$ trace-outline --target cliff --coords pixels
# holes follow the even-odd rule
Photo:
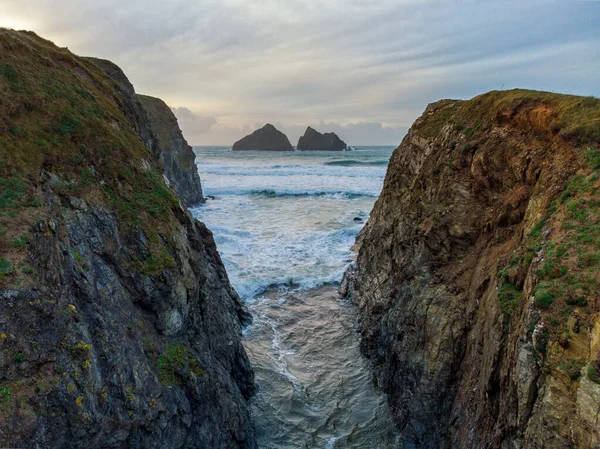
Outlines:
[[[293,151],[293,148],[286,135],[278,130],[272,124],[267,124],[262,128],[258,129],[251,134],[234,143],[232,150],[235,151]]]
[[[484,94],[469,101],[444,100],[428,106],[391,157],[383,189],[358,240],[359,250],[355,268],[346,274],[343,289],[359,308],[363,352],[372,360],[379,387],[387,392],[396,422],[402,433],[403,448],[596,448],[600,443],[600,299],[597,284],[600,279],[600,200],[600,103],[599,99],[517,90]]]
[[[137,95],[147,115],[153,132],[157,139],[158,154],[155,155],[161,163],[166,176],[178,195],[188,206],[204,202],[200,178],[195,163],[195,155],[191,147],[185,139],[178,125],[177,119],[170,108],[161,99],[143,95]]]
[[[324,134],[320,133],[309,126],[306,130],[304,135],[300,137],[297,147],[298,150],[309,150],[313,151],[317,150],[332,151],[342,151],[347,149],[347,145],[333,132]]]
[[[242,303],[231,286],[209,230],[193,218],[166,183],[156,147],[157,139],[132,87],[118,67],[107,61],[80,58],[31,33],[0,29],[0,185],[0,441],[10,447],[252,448],[256,446],[247,400],[254,391],[253,373],[240,340],[242,323],[250,319]]]

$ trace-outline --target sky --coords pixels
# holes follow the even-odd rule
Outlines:
[[[0,26],[17,29],[28,29],[80,55],[110,59],[122,68],[139,93],[161,97],[175,112],[186,137],[192,145],[228,145],[268,122],[285,132],[294,146],[308,124],[322,132],[334,131],[350,145],[397,145],[427,104],[443,98],[469,98],[491,90],[525,88],[600,97],[600,0],[147,0],[0,0]]]

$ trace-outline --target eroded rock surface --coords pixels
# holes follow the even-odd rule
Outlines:
[[[162,164],[166,177],[173,186],[178,195],[188,206],[204,202],[200,178],[195,162],[195,155],[192,148],[184,138],[175,116],[171,109],[160,99],[143,95],[138,96],[151,124],[151,129],[157,140],[158,159]]]
[[[243,304],[231,286],[209,230],[189,214],[176,192],[167,185],[156,148],[156,137],[132,87],[118,67],[109,62],[78,57],[29,32],[0,31],[0,212],[0,442],[7,447],[42,448],[256,448],[255,439],[247,400],[255,390],[253,374],[240,339],[242,324],[250,320]]]
[[[600,103],[597,99],[518,90],[490,93],[465,102],[446,100],[430,105],[412,127],[391,159],[382,192],[357,242],[360,247],[355,268],[345,276],[343,290],[359,307],[363,351],[373,362],[379,387],[386,391],[398,426],[402,433],[403,448],[597,448],[600,444],[599,410],[600,379],[600,299],[596,285],[600,276],[595,262],[600,259],[596,239],[600,236],[599,181]]]

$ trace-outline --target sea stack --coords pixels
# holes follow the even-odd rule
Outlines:
[[[264,127],[257,130],[233,144],[232,151],[293,151],[293,148],[287,136],[278,130],[271,124],[266,124]]]
[[[342,151],[347,149],[346,143],[339,138],[334,132],[322,134],[309,126],[306,130],[303,136],[301,136],[298,142],[297,149],[307,151]]]

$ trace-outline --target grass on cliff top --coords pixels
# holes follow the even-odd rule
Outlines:
[[[52,188],[57,194],[84,198],[88,202],[112,207],[125,227],[134,228],[144,222],[145,230],[151,232],[168,227],[172,216],[170,209],[178,206],[178,201],[162,179],[161,170],[121,109],[114,82],[94,62],[74,55],[64,48],[60,48],[32,33],[0,29],[0,165],[0,228],[10,229],[5,235],[0,235],[0,250],[26,251],[17,247],[11,247],[11,241],[24,234],[31,221],[22,218],[31,214],[29,210],[44,205],[40,186],[50,178],[42,173],[53,174],[59,182],[52,182]]]
[[[466,101],[443,100],[437,103],[438,111],[419,128],[420,132],[427,136],[439,134],[443,126],[450,124],[465,130],[467,134],[488,125],[492,121],[497,120],[503,113],[514,114],[534,108],[538,109],[527,118],[532,124],[546,128],[554,134],[560,135],[578,145],[590,144],[595,145],[600,143],[600,99],[593,97],[587,97],[519,89],[504,91],[493,91],[478,96]]]

